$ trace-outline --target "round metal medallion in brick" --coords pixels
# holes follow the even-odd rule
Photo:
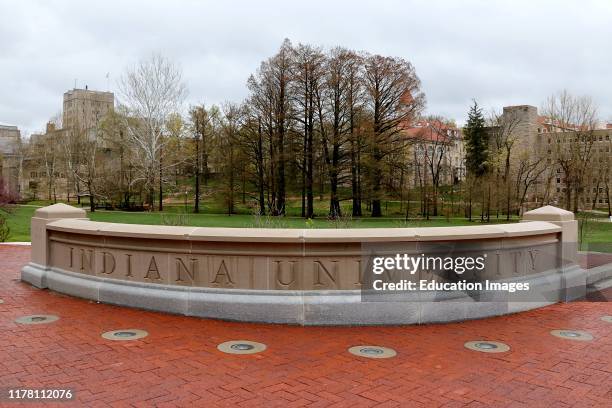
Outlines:
[[[28,325],[45,324],[51,323],[57,321],[60,317],[53,315],[28,315],[30,316],[25,316],[15,319],[16,323]]]
[[[349,348],[348,352],[354,355],[362,357],[379,359],[384,358],[391,358],[397,355],[396,351],[390,348],[378,346],[364,345],[359,346],[354,346]]]
[[[148,336],[148,332],[138,329],[124,329],[120,330],[116,330],[103,333],[102,337],[109,340],[120,341],[124,341],[135,340],[143,338]]]
[[[510,348],[507,344],[495,341],[483,340],[479,340],[475,341],[470,341],[465,343],[464,346],[468,349],[475,351],[487,353],[501,353],[506,352],[510,350]]]
[[[553,336],[565,339],[580,341],[589,341],[593,340],[593,336],[589,333],[585,331],[577,330],[564,329],[562,330],[553,330],[550,332]]]
[[[612,323],[612,315],[608,315],[607,316],[603,316],[602,315],[601,320],[609,323]]]
[[[253,354],[263,352],[267,347],[266,345],[261,343],[245,340],[234,340],[222,343],[217,346],[217,349],[222,352],[230,354]]]

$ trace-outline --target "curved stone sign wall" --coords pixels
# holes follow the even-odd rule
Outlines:
[[[515,224],[466,227],[319,230],[176,227],[89,222],[81,210],[60,204],[37,210],[32,222],[32,262],[22,270],[22,279],[36,286],[102,302],[196,316],[247,321],[305,324],[393,324],[459,320],[514,312],[533,308],[575,296],[570,290],[583,272],[574,265],[575,251],[566,246],[576,228],[572,213],[549,210],[548,216],[536,213],[534,221]],[[393,281],[392,272],[378,276],[372,273],[372,257],[430,257],[436,254],[447,256],[452,252],[457,257],[481,256],[485,268],[456,275],[455,269],[439,272],[422,268],[406,275],[404,281],[449,282],[459,281],[526,282],[540,289],[537,296],[518,298],[483,298],[467,291],[443,292],[436,290],[394,293],[372,291],[373,279]]]

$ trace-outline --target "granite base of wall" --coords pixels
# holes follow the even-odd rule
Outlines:
[[[455,293],[436,292],[402,295],[399,301],[381,297],[381,301],[364,301],[361,291],[349,290],[308,291],[222,289],[189,287],[131,282],[80,274],[55,268],[49,269],[31,262],[22,269],[21,279],[39,288],[45,288],[62,293],[104,303],[198,317],[240,321],[308,325],[386,325],[436,323],[468,320],[514,313],[542,307],[561,301],[571,301],[585,296],[587,275],[584,270],[575,265],[567,267],[560,271],[551,271],[525,277],[513,278],[518,282],[528,282],[542,296],[525,299],[518,295],[510,297],[498,292],[481,294],[476,298]]]
[[[604,280],[612,278],[612,263],[605,264],[595,267],[588,270],[587,281],[587,285],[591,285]]]

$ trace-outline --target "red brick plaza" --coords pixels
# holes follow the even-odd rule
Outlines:
[[[101,407],[112,406],[404,406],[465,406],[612,407],[612,324],[600,318],[612,313],[612,289],[594,296],[588,301],[560,304],[516,315],[450,324],[392,327],[304,327],[226,322],[171,315],[100,304],[33,288],[19,280],[21,267],[29,261],[30,247],[0,246],[0,356],[0,388],[73,388],[75,400],[48,405]],[[266,344],[265,352],[248,355],[230,355],[217,350],[217,345],[229,340],[249,340]],[[354,345],[376,345],[395,349],[397,356],[387,359],[372,359],[355,356],[346,351]],[[512,348],[508,352],[491,354],[469,350],[463,346],[466,341],[483,340],[504,342]],[[113,341],[102,338],[101,333],[119,329],[140,329],[148,331],[148,337],[132,341]],[[554,337],[549,332],[555,329],[583,330],[593,335],[593,341],[577,341]],[[35,314],[57,315],[60,319],[49,324],[23,325],[15,322],[16,318]],[[0,400],[0,406],[20,406],[6,400]]]

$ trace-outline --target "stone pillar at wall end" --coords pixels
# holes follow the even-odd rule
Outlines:
[[[49,206],[40,208],[35,211],[31,221],[31,236],[32,248],[31,261],[39,266],[48,267],[49,246],[46,225],[51,222],[61,219],[87,219],[85,210],[61,203],[57,203]]]
[[[575,218],[573,212],[561,209],[553,206],[548,205],[524,213],[523,218],[520,222],[541,221],[545,221],[562,227],[561,235],[560,256],[561,256],[560,265],[563,278],[563,284],[564,292],[561,297],[561,300],[570,301],[582,298],[586,295],[586,272],[577,265],[579,244],[578,235],[578,222]]]

